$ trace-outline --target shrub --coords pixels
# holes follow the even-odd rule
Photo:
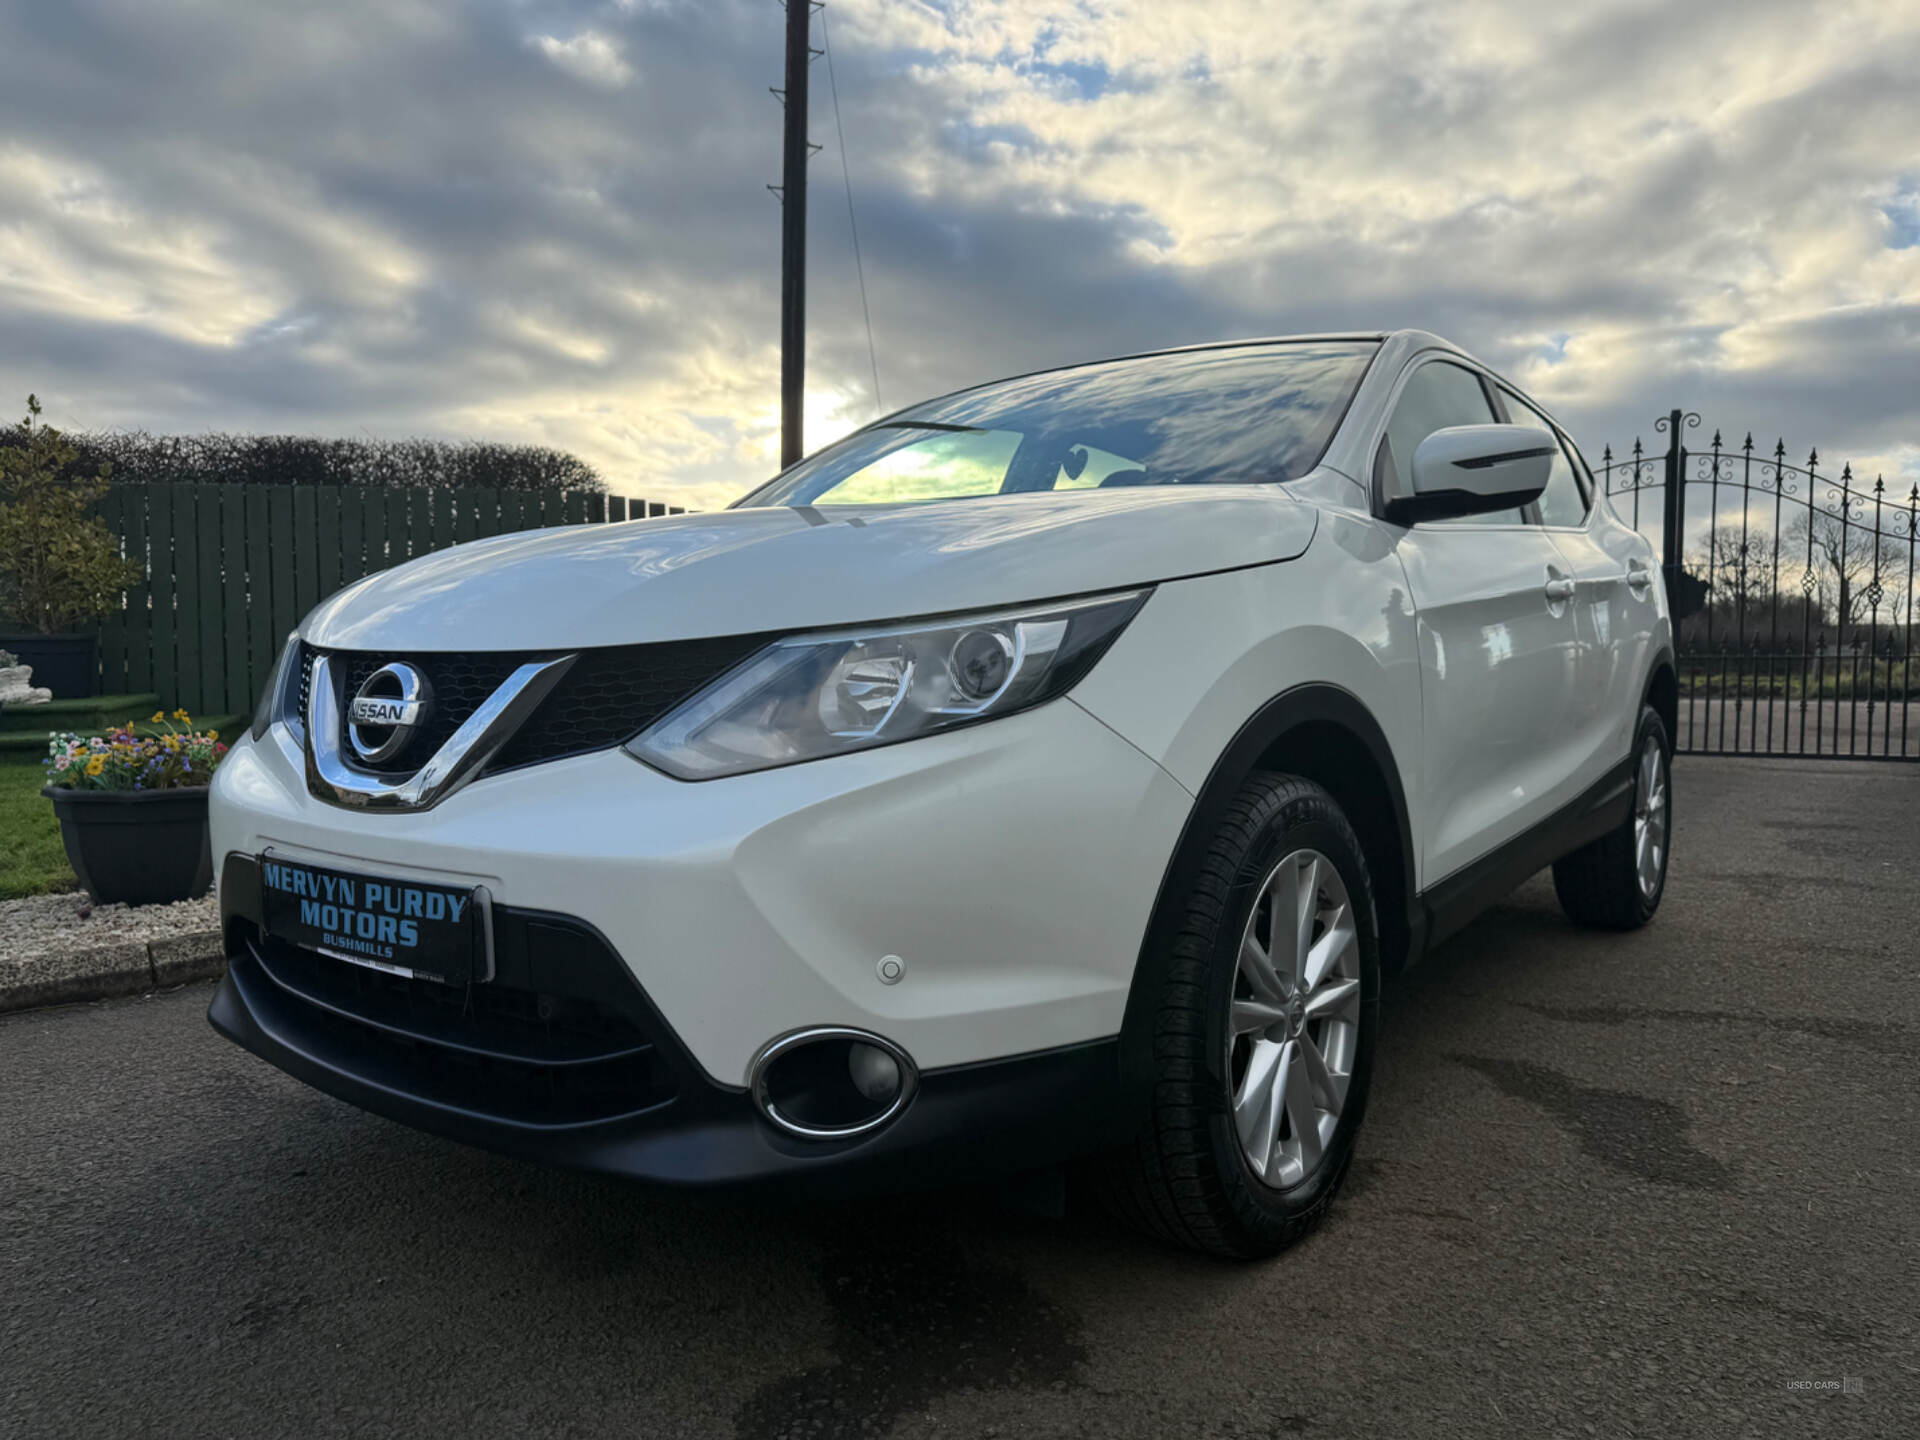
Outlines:
[[[6,432],[9,443],[0,446],[0,613],[28,630],[58,635],[81,627],[118,607],[121,591],[138,579],[138,568],[121,558],[118,539],[90,509],[107,490],[110,467],[103,463],[89,476],[80,465],[77,449],[57,430],[39,421],[42,406],[29,394],[27,417]]]
[[[67,436],[83,470],[110,464],[116,482],[329,485],[373,487],[479,488],[512,491],[566,490],[604,492],[606,484],[592,466],[570,453],[545,447],[475,441],[458,443],[423,439],[379,440],[215,433],[189,436],[156,436],[139,430]],[[15,443],[0,435],[0,446]]]

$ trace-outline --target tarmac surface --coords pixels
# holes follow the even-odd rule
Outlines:
[[[1089,1212],[1047,1221],[954,1192],[807,1210],[557,1173],[421,1135],[313,1092],[216,1037],[203,1018],[211,987],[0,1017],[0,1435],[961,1436],[1920,1435],[1920,766],[1683,759],[1676,765],[1677,842],[1665,907],[1648,929],[1623,937],[1570,929],[1542,876],[1387,990],[1380,1068],[1353,1175],[1327,1226],[1275,1262],[1234,1267],[1158,1247]]]

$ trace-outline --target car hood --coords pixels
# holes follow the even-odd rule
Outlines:
[[[457,546],[367,577],[320,604],[301,629],[306,639],[324,648],[410,650],[546,648],[640,643],[776,630],[795,630],[1010,605],[1289,559],[1306,550],[1318,513],[1277,486],[1154,488],[999,496],[890,506],[748,509],[524,532]]]

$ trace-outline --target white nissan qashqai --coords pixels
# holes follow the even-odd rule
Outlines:
[[[1227,344],[1105,361],[988,384],[899,412],[804,460],[726,512],[515,534],[449,549],[364,579],[318,606],[291,637],[250,731],[217,773],[211,818],[229,966],[210,1013],[219,1031],[299,1079],[377,1113],[487,1147],[655,1181],[897,1183],[1081,1163],[1121,1213],[1169,1239],[1233,1257],[1272,1253],[1322,1217],[1349,1164],[1367,1098],[1382,981],[1545,865],[1575,921],[1626,929],[1651,917],[1667,874],[1675,681],[1665,589],[1646,542],[1614,517],[1566,433],[1514,387],[1433,335],[1402,332]]]

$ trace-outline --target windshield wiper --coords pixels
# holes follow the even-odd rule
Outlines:
[[[957,433],[985,433],[984,427],[928,421],[902,420],[878,422],[870,428],[917,429]]]

